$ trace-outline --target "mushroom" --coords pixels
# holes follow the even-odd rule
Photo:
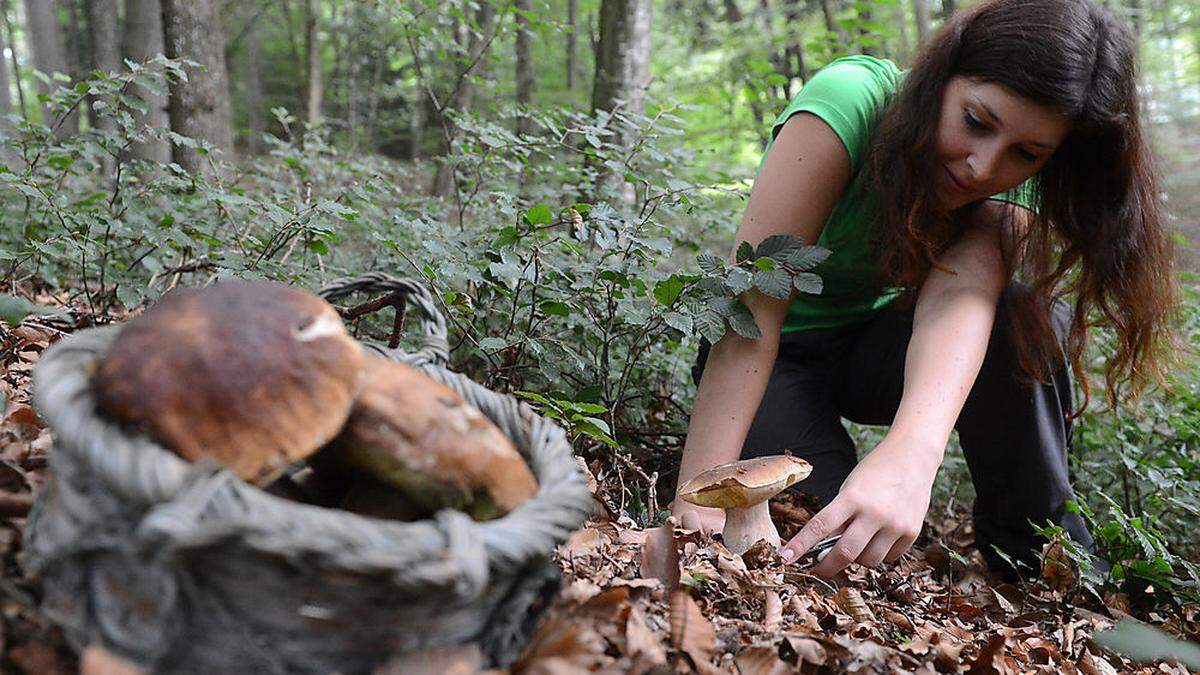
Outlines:
[[[312,454],[337,434],[348,417],[359,387],[364,356],[359,344],[349,336],[333,307],[312,293],[273,282],[233,280],[203,288],[174,290],[122,328],[106,355],[100,359],[91,379],[99,410],[110,418],[139,428],[188,460],[211,459],[228,467],[245,480],[264,486],[294,462]]]
[[[351,482],[367,480],[386,485],[399,492],[394,499],[404,500],[428,511],[449,507],[467,512],[480,521],[508,513],[536,492],[538,484],[524,459],[506,436],[491,421],[450,388],[405,365],[382,358],[368,357],[366,379],[343,431],[311,462],[316,470],[351,478]],[[368,509],[380,514],[388,509]],[[378,495],[378,491],[360,491]]]
[[[742,554],[759,540],[765,540],[776,548],[781,542],[777,530],[769,515],[768,500],[783,490],[807,477],[811,472],[812,466],[802,459],[785,455],[777,455],[733,462],[717,466],[694,477],[679,489],[679,496],[686,501],[697,505],[724,509],[726,514],[723,536],[726,547],[733,553]]]

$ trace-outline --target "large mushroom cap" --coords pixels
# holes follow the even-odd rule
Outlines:
[[[360,347],[347,333],[333,307],[312,293],[273,282],[236,280],[201,288],[173,290],[147,311],[125,325],[92,376],[100,411],[116,420],[137,426],[190,461],[208,457],[229,467],[245,480],[266,483],[289,464],[307,456],[333,438],[346,420],[359,385],[364,356]]]
[[[697,505],[718,508],[744,508],[766,500],[807,477],[812,472],[812,466],[803,459],[784,455],[779,455],[732,462],[717,466],[694,477],[679,489],[679,496],[686,501]]]
[[[340,468],[367,474],[371,479],[396,487],[409,499],[428,509],[453,508],[469,512],[480,521],[507,513],[537,492],[537,482],[525,461],[507,437],[496,426],[455,391],[408,366],[388,360],[368,357],[367,379],[343,431],[319,457],[318,469]]]

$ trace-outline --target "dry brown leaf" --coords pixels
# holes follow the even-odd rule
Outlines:
[[[764,616],[762,624],[762,630],[769,632],[775,632],[780,629],[782,622],[782,613],[783,607],[781,599],[777,591],[773,589],[764,589]]]
[[[910,631],[914,629],[914,624],[906,615],[886,607],[881,611],[884,618],[899,628]]]
[[[1086,649],[1084,649],[1076,665],[1079,671],[1083,675],[1117,675],[1118,671],[1106,660],[1092,654]]]
[[[678,588],[680,580],[679,549],[675,538],[673,524],[669,522],[663,526],[647,530],[646,538],[641,548],[641,577],[649,579],[657,579],[668,589]]]
[[[594,553],[608,542],[596,528],[586,527],[574,532],[563,546],[564,553],[574,556],[585,556]]]
[[[671,633],[671,642],[675,649],[685,654],[698,666],[702,663],[709,663],[716,650],[716,635],[712,624],[703,614],[695,601],[685,589],[677,589],[671,592],[669,610]]]
[[[469,643],[461,646],[437,648],[397,655],[390,658],[381,666],[374,671],[371,675],[475,675],[480,672],[483,660],[481,651],[476,643]]]
[[[779,656],[800,669],[805,663],[815,667],[825,666],[829,658],[826,648],[817,640],[801,634],[784,634],[779,644]]]
[[[813,600],[810,596],[797,594],[792,596],[790,604],[792,612],[795,614],[795,621],[803,627],[807,629],[811,632],[816,632],[821,630],[818,617],[810,609],[814,604]]]
[[[737,675],[790,675],[795,670],[779,657],[778,650],[768,646],[753,646],[742,651],[734,661]]]
[[[873,613],[867,605],[859,592],[855,589],[843,585],[838,591],[836,598],[837,605],[856,622],[873,625],[876,621]]]
[[[1007,637],[1003,632],[997,632],[991,636],[981,651],[969,664],[968,675],[1009,675],[1015,673],[1015,669],[1010,669],[1005,659],[1004,654]]]
[[[1075,582],[1076,576],[1073,565],[1061,543],[1056,540],[1043,545],[1043,550],[1040,575],[1042,579],[1051,589],[1061,592],[1065,592],[1071,589]]]
[[[31,427],[35,429],[42,429],[44,425],[34,409],[31,406],[23,404],[13,404],[7,411],[3,420],[3,424],[8,425]]]
[[[634,605],[630,610],[626,623],[625,632],[627,655],[636,656],[640,655],[653,664],[665,664],[667,660],[667,654],[661,643],[659,638],[647,625],[641,611]]]

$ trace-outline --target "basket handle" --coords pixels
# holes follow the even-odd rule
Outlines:
[[[405,277],[396,277],[380,272],[370,272],[358,276],[340,278],[332,281],[318,291],[319,296],[332,303],[355,292],[378,293],[399,292],[406,301],[420,310],[419,320],[422,332],[421,346],[414,355],[423,357],[427,362],[442,365],[449,363],[449,350],[446,321],[435,305],[432,295],[421,282]]]

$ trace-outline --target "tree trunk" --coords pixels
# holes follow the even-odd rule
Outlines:
[[[847,36],[845,30],[836,22],[836,11],[832,4],[834,0],[819,0],[819,4],[827,31],[836,35],[839,46],[844,49],[847,44]]]
[[[942,12],[940,17],[943,22],[950,18],[953,15],[957,8],[956,4],[956,0],[942,0]]]
[[[7,115],[12,112],[12,105],[10,83],[8,71],[8,64],[4,63],[3,56],[6,50],[7,46],[3,33],[0,31],[0,116]],[[6,11],[7,7],[0,7],[0,11]]]
[[[31,52],[34,67],[48,76],[58,73],[69,75],[72,69],[68,63],[54,2],[53,0],[25,0],[27,27],[26,41]],[[74,110],[64,119],[56,134],[60,139],[78,131],[78,111]],[[43,118],[48,125],[56,124],[48,107],[42,106]],[[55,88],[56,84],[48,86],[39,82],[39,89],[48,94]]]
[[[445,116],[445,110],[450,109],[461,111],[470,109],[473,104],[474,88],[471,78],[474,68],[469,64],[481,64],[483,52],[489,45],[496,27],[495,7],[489,0],[481,3],[476,15],[476,23],[479,27],[478,31],[472,31],[466,41],[468,71],[459,77],[457,72],[451,79],[459,83],[458,89],[443,102],[444,108],[436,112],[440,117],[436,122],[448,129],[450,138],[454,138],[455,132],[453,125]],[[453,168],[445,163],[440,163],[436,172],[432,188],[432,194],[442,197],[449,196],[455,188]],[[443,150],[448,155],[453,149],[443,139]]]
[[[724,21],[729,24],[735,24],[743,19],[743,15],[735,0],[723,0]]]
[[[243,79],[247,109],[247,119],[248,137],[246,147],[251,154],[259,154],[263,148],[262,137],[266,130],[263,106],[264,97],[260,73],[261,66],[260,45],[260,37],[256,23],[248,27],[243,39],[245,43],[245,75]]]
[[[878,43],[880,36],[867,26],[866,24],[874,21],[873,16],[873,12],[864,6],[858,11],[859,25],[859,33],[858,38],[861,53],[865,55],[877,57],[881,56],[880,47]]]
[[[172,87],[169,107],[171,127],[178,134],[207,141],[224,152],[232,151],[232,133],[221,17],[217,0],[162,0],[163,28],[167,55],[172,58],[188,58],[206,66],[206,70],[192,70],[187,82],[177,82]],[[178,144],[173,151],[174,160],[190,172],[207,173],[210,168],[203,154]]]
[[[515,0],[516,18],[517,29],[515,39],[516,69],[516,102],[518,109],[515,130],[518,135],[529,134],[532,122],[527,114],[533,104],[536,80],[532,54],[532,36],[529,30],[529,22],[525,12],[531,11],[531,0]]]
[[[323,89],[321,70],[320,46],[318,33],[319,25],[319,13],[320,9],[318,0],[307,0],[305,19],[305,36],[307,57],[306,62],[307,81],[306,90],[306,100],[307,120],[311,126],[319,125],[321,121],[321,113]]]
[[[650,34],[652,19],[652,0],[602,0],[600,12],[600,36],[598,45],[592,101],[592,111],[613,111],[624,100],[624,110],[637,114],[644,113],[645,95],[649,82]],[[627,203],[632,203],[634,197],[633,186],[626,182],[621,195]],[[629,142],[622,125],[614,124],[618,142],[625,144]],[[601,175],[597,178],[598,188],[613,177]]]
[[[576,36],[577,24],[577,0],[567,0],[567,20],[568,28],[566,34],[566,89],[573,91],[576,84],[577,56],[576,52],[577,44]]]
[[[124,57],[135,62],[141,62],[165,52],[163,40],[161,0],[126,0],[126,10],[123,43]],[[145,116],[133,111],[136,120],[154,128],[165,129],[169,127],[168,110],[168,98],[139,87],[131,91],[146,101],[147,109]],[[132,146],[131,153],[133,157],[165,164],[170,161],[171,147],[167,141],[152,140]]]
[[[789,34],[788,46],[786,50],[786,55],[789,66],[789,72],[791,76],[787,85],[786,98],[790,101],[794,95],[792,78],[798,78],[802,84],[806,82],[809,76],[803,52],[803,37],[800,32],[801,20],[801,0],[787,0],[785,7],[785,17],[786,29]]]
[[[931,31],[931,20],[928,0],[912,0],[912,6],[918,34],[918,44],[923,45]]]
[[[906,13],[901,2],[897,2],[893,7],[892,12],[892,20],[897,24],[898,30],[898,39],[899,47],[896,52],[895,59],[898,63],[905,64],[908,62],[909,54],[909,38]]]
[[[91,59],[94,67],[109,73],[118,72],[124,70],[121,58],[121,51],[119,27],[119,8],[117,0],[87,0],[88,19],[92,30],[92,52]],[[91,121],[98,130],[115,130],[116,124],[112,117],[98,115],[93,108]]]
[[[4,27],[8,39],[8,43],[13,46],[9,50],[13,79],[18,96],[18,103],[20,107],[20,113],[23,118],[28,119],[28,115],[16,49],[17,43],[14,30],[9,15],[9,9],[8,0],[0,0],[0,10],[3,14]]]

